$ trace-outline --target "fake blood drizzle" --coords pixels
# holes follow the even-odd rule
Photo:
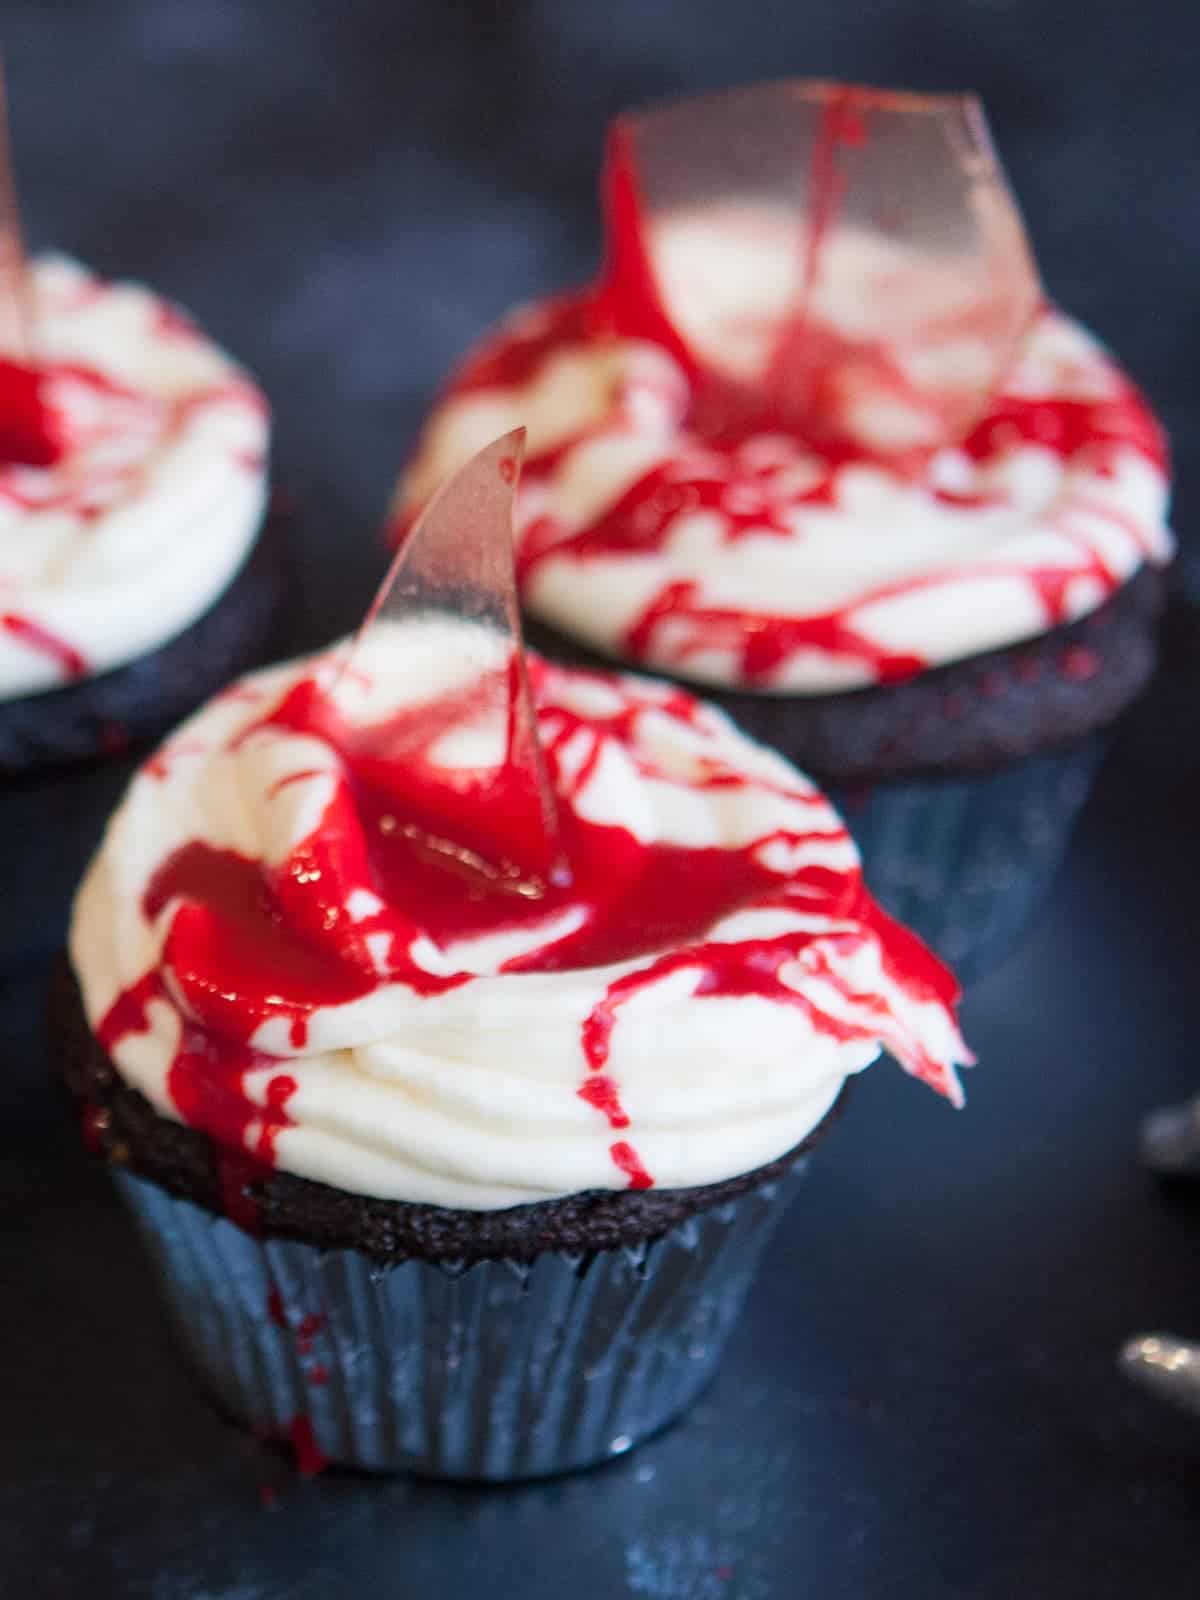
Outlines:
[[[567,527],[545,514],[526,526],[517,553],[519,582],[526,594],[544,562],[566,558],[585,568],[589,560],[654,557],[668,549],[678,517],[703,510],[718,516],[727,543],[747,537],[802,537],[805,508],[836,505],[839,475],[862,464],[908,473],[919,460],[872,453],[862,444],[810,439],[764,417],[750,426],[698,435],[694,416],[681,434],[676,455],[644,473],[585,528]],[[856,622],[857,614],[887,598],[983,576],[1013,578],[1031,586],[1050,628],[1071,618],[1067,592],[1078,580],[1094,582],[1107,597],[1123,579],[1104,562],[1079,524],[1092,517],[1115,523],[1140,552],[1147,553],[1147,536],[1130,516],[1082,492],[1066,496],[1050,520],[1078,552],[1074,561],[1035,567],[997,560],[968,572],[951,567],[878,586],[827,612],[804,616],[733,610],[705,604],[695,582],[669,581],[649,600],[620,641],[630,659],[684,662],[693,651],[714,647],[735,652],[740,676],[748,684],[769,682],[799,650],[813,649],[868,664],[873,681],[898,682],[924,671],[930,663],[918,652],[891,652],[876,645]],[[1134,449],[1165,474],[1166,458],[1162,430],[1133,385],[1121,382],[1113,395],[1097,400],[1000,394],[958,448],[980,464],[1021,444],[1034,444],[1107,477],[1119,452]],[[490,345],[468,369],[466,387],[521,387],[549,349],[576,340],[586,301],[558,301],[528,346],[519,338]],[[565,451],[561,444],[527,459],[523,481],[529,489],[548,480]],[[929,490],[946,503],[988,504],[988,497]],[[655,647],[662,627],[671,628],[669,653]],[[779,436],[791,437],[792,455],[776,447]],[[774,451],[764,451],[768,431]]]
[[[616,980],[583,1024],[580,1043],[587,1070],[578,1094],[618,1132],[631,1126],[615,1080],[606,1070],[616,1013],[632,994],[677,970],[695,970],[697,996],[754,994],[804,1008],[813,1027],[839,1039],[884,1037],[926,1081],[949,1093],[947,1070],[924,1059],[912,1038],[893,1036],[887,1006],[851,992],[821,949],[829,933],[792,932],[767,940],[715,943],[706,934],[723,916],[748,905],[788,907],[828,918],[837,940],[879,939],[886,967],[915,995],[950,1005],[957,991],[946,969],[873,906],[857,872],[804,867],[786,876],[762,864],[764,843],[798,849],[829,831],[772,833],[741,848],[692,848],[639,841],[627,828],[586,820],[573,803],[610,740],[638,748],[638,720],[651,712],[693,723],[701,708],[684,692],[642,701],[626,689],[614,714],[585,718],[554,698],[554,670],[529,660],[546,760],[560,798],[560,828],[571,881],[538,881],[532,895],[514,893],[511,860],[535,856],[538,841],[520,835],[538,824],[529,812],[484,804],[458,772],[453,791],[428,758],[429,747],[470,707],[446,699],[405,711],[372,728],[349,727],[312,678],[300,679],[269,714],[253,722],[234,740],[308,732],[338,752],[341,768],[298,773],[297,780],[330,784],[319,825],[278,868],[196,839],[173,852],[152,875],[141,909],[149,922],[169,913],[159,967],[120,996],[96,1028],[109,1054],[124,1038],[148,1028],[147,1005],[168,996],[179,1006],[183,1030],[166,1086],[179,1115],[242,1164],[233,1174],[244,1198],[247,1162],[270,1168],[298,1079],[289,1062],[251,1044],[265,1023],[282,1024],[293,1048],[303,1050],[312,1013],[352,1001],[390,982],[429,996],[471,981],[470,972],[430,973],[413,952],[422,937],[441,947],[571,909],[585,911],[578,928],[504,964],[501,972],[550,972],[647,958],[644,967]],[[787,985],[780,971],[795,961],[820,975],[856,1013],[834,1017]],[[610,1145],[611,1159],[633,1188],[654,1182],[632,1141],[623,1136]],[[714,759],[696,764],[695,786],[716,789],[749,781]],[[787,792],[797,803],[824,807],[814,790]],[[518,781],[502,769],[492,785]],[[234,1218],[246,1224],[246,1207],[238,1202]]]
[[[62,513],[85,525],[94,523],[115,505],[136,495],[157,449],[203,407],[235,401],[260,407],[263,403],[249,384],[236,378],[168,403],[137,392],[93,368],[62,361],[35,367],[0,358],[0,502],[30,514]],[[0,629],[27,648],[54,662],[62,681],[78,680],[91,670],[88,660],[74,645],[19,609],[0,609]],[[99,448],[101,455],[125,435],[143,438],[145,448],[131,459],[91,464],[88,453]],[[71,470],[55,476],[50,469],[71,455]],[[247,470],[260,471],[261,463],[246,461]]]
[[[666,550],[681,514],[714,512],[728,543],[748,536],[802,538],[805,507],[836,505],[841,472],[867,464],[921,483],[933,449],[884,452],[829,430],[840,410],[839,386],[848,375],[870,373],[870,385],[941,427],[935,405],[912,386],[884,346],[848,343],[808,315],[826,237],[837,219],[844,183],[837,153],[866,143],[875,96],[848,88],[825,105],[808,175],[809,202],[796,310],[757,386],[736,385],[697,356],[672,319],[651,258],[645,197],[640,192],[635,131],[621,122],[613,130],[604,176],[609,252],[600,282],[586,293],[547,301],[533,325],[519,322],[477,352],[451,387],[450,396],[483,389],[518,390],[534,380],[541,365],[558,350],[617,338],[647,341],[667,353],[677,365],[687,392],[677,422],[678,446],[669,460],[648,470],[584,528],[563,526],[545,512],[524,529],[518,551],[519,578],[526,593],[543,563],[563,558],[579,563],[624,556],[635,562]],[[1052,519],[1079,549],[1079,561],[1034,569],[1000,560],[968,573],[948,569],[869,590],[845,605],[811,616],[730,609],[705,603],[695,583],[667,582],[648,601],[618,643],[628,657],[672,665],[713,646],[736,656],[740,680],[750,685],[772,682],[797,652],[814,650],[867,665],[872,681],[898,683],[932,664],[917,652],[891,652],[876,646],[855,617],[883,599],[983,575],[1027,581],[1051,627],[1071,617],[1066,591],[1077,579],[1091,580],[1106,597],[1122,582],[1071,523],[1080,512],[1116,523],[1141,555],[1147,554],[1147,535],[1117,509],[1069,494]],[[1166,472],[1162,430],[1134,387],[1112,372],[1114,392],[1101,400],[997,393],[957,448],[983,463],[1020,444],[1035,444],[1105,477],[1119,452],[1132,449]],[[525,490],[536,492],[575,447],[619,421],[619,403],[613,416],[525,461]],[[791,442],[793,471],[763,470],[752,462],[755,451],[781,437]],[[967,506],[992,503],[987,497],[928,488],[934,499]]]

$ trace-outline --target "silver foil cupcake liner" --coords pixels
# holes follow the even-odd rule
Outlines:
[[[462,1264],[411,1261],[383,1269],[355,1251],[325,1251],[297,1241],[253,1238],[229,1221],[128,1173],[113,1174],[157,1265],[170,1314],[187,1354],[225,1408],[260,1434],[292,1441],[302,1468],[327,1461],[377,1471],[408,1470],[446,1478],[504,1480],[543,1476],[580,1468],[621,1454],[680,1415],[711,1379],[757,1265],[758,1257],[803,1167],[800,1162],[784,1178],[697,1214],[653,1242],[576,1256],[546,1251],[527,1265],[503,1260]]]
[[[865,791],[834,788],[831,793],[863,856],[865,880],[885,909],[920,935],[965,980],[980,976],[1008,954],[1033,920],[1064,855],[1074,823],[1108,746],[1108,735],[1101,733],[1064,750],[1023,758],[991,772],[957,778],[883,781]]]

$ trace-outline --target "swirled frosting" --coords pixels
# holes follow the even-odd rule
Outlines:
[[[69,944],[90,1024],[121,1075],[163,1113],[209,1133],[223,1150],[366,1195],[486,1210],[591,1189],[696,1185],[740,1174],[791,1149],[822,1119],[844,1083],[886,1048],[912,1074],[957,1102],[956,1064],[969,1060],[953,1016],[956,987],[944,967],[870,900],[853,844],[822,794],[783,759],[745,739],[722,714],[661,683],[563,670],[529,657],[538,726],[557,800],[570,880],[515,894],[478,873],[494,824],[481,816],[446,843],[423,798],[447,786],[468,795],[473,761],[496,730],[476,726],[461,698],[453,622],[376,627],[332,688],[328,656],[248,677],[195,715],[139,772],[114,816],[77,898]]]
[[[718,687],[810,694],[899,681],[933,667],[1031,637],[1096,608],[1144,564],[1170,558],[1165,453],[1161,430],[1130,380],[1082,328],[1052,307],[1041,312],[1006,380],[964,439],[940,447],[925,437],[929,419],[905,402],[895,371],[878,387],[887,354],[831,372],[828,401],[854,417],[855,446],[819,444],[766,418],[716,434],[696,416],[690,373],[663,345],[624,337],[606,317],[602,287],[521,310],[480,346],[450,382],[426,426],[396,508],[398,528],[485,441],[520,423],[530,430],[518,512],[518,556],[523,600],[533,614],[604,653]],[[745,300],[744,284],[754,282],[769,326],[792,282],[791,260],[768,229],[732,216],[726,228],[685,212],[663,223],[658,253],[678,304],[715,308]],[[829,276],[844,289],[850,327],[864,243],[852,236],[829,241]],[[971,369],[970,339],[938,354]],[[730,368],[754,356],[754,328],[744,350],[728,351]]]
[[[256,386],[173,306],[137,284],[104,282],[64,257],[45,257],[33,263],[29,274],[38,349],[38,386],[55,445],[39,465],[0,450],[0,698],[36,692],[113,667],[160,646],[207,610],[235,576],[257,534],[266,496],[267,408]],[[18,373],[0,383],[0,435],[6,432],[7,385]]]

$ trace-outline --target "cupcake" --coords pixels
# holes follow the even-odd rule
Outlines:
[[[261,1433],[291,1438],[301,1461],[497,1480],[554,1473],[616,1455],[681,1412],[710,1377],[773,1222],[849,1082],[885,1049],[909,1072],[957,1103],[956,1065],[969,1060],[954,1019],[955,983],[945,968],[866,893],[854,844],[811,781],[686,692],[659,682],[553,665],[514,646],[489,679],[473,656],[483,612],[454,579],[445,589],[463,607],[379,614],[355,645],[246,677],[188,720],[134,777],[78,893],[54,1020],[58,1054],[92,1145],[109,1160],[155,1261],[181,1342],[225,1407]]]
[[[1045,298],[975,102],[790,82],[675,103],[614,125],[605,176],[608,263],[595,285],[516,312],[453,375],[429,419],[395,509],[397,530],[485,436],[522,421],[531,436],[516,525],[522,597],[541,647],[568,660],[615,659],[697,684],[743,726],[813,773],[843,807],[880,900],[964,971],[981,971],[1027,922],[1057,864],[1112,725],[1151,675],[1169,533],[1164,435],[1135,386],[1090,334]]]
[[[34,362],[0,361],[0,772],[10,773],[112,751],[161,733],[253,659],[262,646],[279,584],[278,557],[260,536],[267,503],[268,412],[259,389],[176,308],[141,285],[105,282],[68,258],[38,258],[26,271]]]

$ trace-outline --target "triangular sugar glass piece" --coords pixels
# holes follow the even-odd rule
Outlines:
[[[617,332],[654,339],[671,349],[689,368],[697,399],[693,423],[708,429],[787,426],[816,438],[900,453],[950,441],[970,427],[1008,367],[1043,297],[1020,217],[994,155],[979,102],[970,96],[917,96],[797,79],[683,100],[619,119],[610,134],[606,173],[609,249],[599,313]]]
[[[2,62],[0,62],[0,359],[26,364],[32,360],[32,337],[27,268],[11,152],[7,102],[7,91]]]
[[[60,456],[62,448],[57,419],[46,402],[44,374],[35,360],[32,297],[11,154],[3,65],[0,61],[0,464],[52,465]]]
[[[354,727],[354,758],[358,775],[394,796],[394,824],[424,856],[467,878],[472,888],[538,898],[550,883],[563,883],[566,872],[555,801],[538,737],[520,624],[513,558],[513,503],[524,450],[525,430],[517,429],[484,448],[441,488],[409,532],[338,674],[333,690],[340,709],[353,717],[356,700],[369,711]],[[397,686],[401,700],[381,717],[370,712],[377,683]]]

